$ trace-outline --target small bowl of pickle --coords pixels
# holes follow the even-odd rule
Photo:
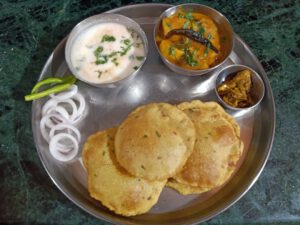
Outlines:
[[[251,68],[247,66],[243,65],[231,65],[224,68],[218,73],[216,80],[215,91],[218,98],[222,105],[229,109],[234,110],[244,110],[255,109],[263,99],[265,91],[264,83],[259,74]]]

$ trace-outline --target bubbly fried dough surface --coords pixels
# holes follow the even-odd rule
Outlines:
[[[210,190],[223,184],[228,180],[235,169],[242,153],[243,149],[243,144],[240,138],[240,130],[238,125],[232,117],[225,112],[221,106],[214,102],[210,102],[204,103],[197,100],[195,101],[182,103],[178,105],[178,108],[184,111],[193,122],[196,129],[196,139],[193,152],[181,171],[173,177],[175,179],[167,185],[172,187],[183,194],[199,193]]]
[[[114,139],[117,128],[112,128],[110,129],[96,133],[90,136],[84,146],[83,151],[83,162],[87,169],[88,177],[88,189],[91,196],[92,197],[100,201],[105,206],[116,213],[126,216],[131,216],[144,213],[150,210],[152,206],[156,203],[163,188],[167,180],[157,181],[150,181],[132,176],[117,163],[114,151]]]
[[[153,103],[139,107],[131,113],[128,116],[119,127],[116,135],[115,146],[117,159],[121,166],[125,168],[132,175],[150,180],[161,180],[169,178],[179,172],[192,152],[195,140],[195,129],[193,124],[187,115],[176,107],[166,103]]]

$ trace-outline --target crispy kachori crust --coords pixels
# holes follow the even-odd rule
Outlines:
[[[134,177],[129,174],[122,168],[117,163],[114,153],[114,137],[117,129],[115,128],[96,133],[90,136],[84,146],[83,151],[83,161],[88,173],[88,189],[91,196],[102,203],[105,206],[116,213],[126,216],[131,216],[144,213],[150,210],[153,205],[157,202],[160,194],[167,180],[161,181],[148,181],[144,179]]]
[[[172,178],[170,179],[169,179],[166,185],[167,186],[172,188],[179,192],[179,193],[183,195],[196,194],[202,193],[207,191],[211,190],[210,188],[206,187],[193,187],[193,186],[180,183],[174,179]]]
[[[166,103],[153,103],[139,107],[128,115],[128,116],[119,127],[116,135],[115,146],[117,159],[121,166],[125,168],[132,175],[150,180],[160,180],[169,178],[179,172],[192,152],[195,140],[195,129],[193,124],[186,114],[176,107]]]
[[[182,103],[178,105],[178,108],[184,111],[194,123],[196,130],[196,139],[193,152],[182,170],[173,177],[180,184],[176,184],[175,180],[167,184],[182,193],[185,194],[199,193],[210,190],[223,184],[228,180],[235,169],[243,151],[243,144],[240,138],[240,130],[238,125],[233,118],[226,113],[221,106],[214,102],[210,102],[204,103],[197,100],[195,101]]]

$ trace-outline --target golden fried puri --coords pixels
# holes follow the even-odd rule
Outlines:
[[[119,127],[117,132],[115,141],[116,157],[121,166],[125,168],[132,175],[150,180],[164,180],[174,175],[179,172],[192,152],[195,140],[195,129],[193,124],[186,114],[176,107],[166,103],[154,103],[139,107],[131,113],[128,116]]]
[[[193,152],[181,171],[173,177],[174,179],[169,182],[168,186],[172,187],[183,194],[199,193],[210,190],[223,184],[229,179],[236,167],[243,150],[243,144],[240,138],[240,132],[239,127],[235,120],[225,112],[221,106],[214,102],[210,102],[204,103],[200,101],[194,101],[190,102],[182,103],[177,107],[184,111],[193,122],[196,129],[196,139]]]
[[[148,181],[144,179],[131,176],[122,168],[118,164],[115,157],[114,148],[114,138],[116,131],[116,127],[105,131],[99,132],[90,136],[84,146],[83,151],[83,162],[87,169],[88,177],[88,189],[91,196],[92,197],[102,202],[102,204],[117,213],[126,216],[131,216],[144,213],[150,210],[152,206],[156,203],[163,188],[167,180],[157,181]]]
[[[174,179],[172,178],[170,179],[169,179],[166,185],[167,186],[172,188],[176,190],[180,193],[184,195],[195,194],[197,194],[205,192],[211,190],[211,188],[207,187],[196,187],[186,184],[180,183]]]

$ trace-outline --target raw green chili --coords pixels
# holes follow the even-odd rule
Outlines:
[[[55,93],[63,91],[70,87],[70,86],[76,82],[76,78],[73,76],[67,76],[63,78],[53,79],[48,78],[37,83],[32,90],[31,94],[25,96],[25,101],[30,101],[38,99],[49,95]],[[42,91],[36,93],[36,92],[38,89],[40,87],[45,84],[52,84],[55,83],[61,83],[59,84]],[[51,81],[60,81],[58,82],[49,82]]]
[[[62,78],[52,77],[48,77],[50,78],[45,78],[47,79],[42,80],[35,84],[35,85],[31,91],[31,94],[35,93],[40,87],[47,84],[62,83],[64,82]]]

